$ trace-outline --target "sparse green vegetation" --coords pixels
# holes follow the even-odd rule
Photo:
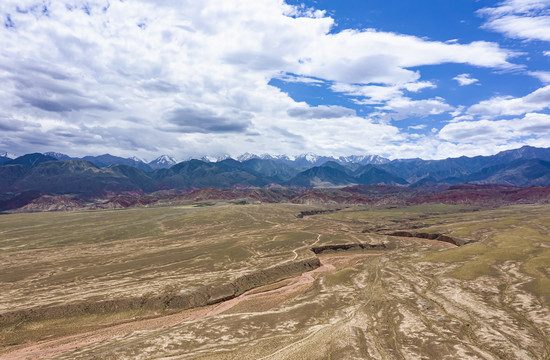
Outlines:
[[[346,285],[353,281],[353,276],[357,274],[357,270],[350,268],[346,268],[335,273],[326,275],[325,278],[325,285],[329,286]]]

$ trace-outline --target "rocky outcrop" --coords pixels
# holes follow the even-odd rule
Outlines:
[[[328,209],[326,210],[317,210],[303,211],[296,215],[297,218],[302,218],[306,216],[309,216],[321,214],[333,213],[338,211],[342,209]]]
[[[214,286],[207,288],[206,292],[208,296],[207,304],[212,304],[221,302],[235,297],[251,289],[271,283],[275,282],[282,279],[318,268],[321,264],[317,257],[313,257],[300,261],[289,262],[241,276],[228,284],[221,286]]]
[[[453,244],[457,246],[461,246],[469,243],[474,241],[460,239],[437,233],[410,232],[408,231],[392,231],[394,232],[385,233],[385,235],[401,237],[410,237],[427,239],[441,241]]]
[[[319,254],[329,252],[345,251],[360,250],[386,250],[387,248],[386,244],[362,244],[355,243],[351,244],[328,245],[310,248],[315,254]]]

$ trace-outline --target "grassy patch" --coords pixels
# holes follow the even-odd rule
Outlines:
[[[525,287],[537,296],[550,296],[550,247],[550,237],[543,224],[547,222],[547,208],[539,206],[530,206],[526,205],[501,208],[496,210],[479,212],[477,217],[467,216],[457,223],[445,225],[451,235],[476,238],[476,234],[485,234],[480,238],[480,242],[462,247],[439,252],[433,252],[421,259],[424,261],[459,264],[458,268],[452,273],[456,278],[467,280],[473,280],[480,276],[500,276],[496,267],[510,261],[520,265],[523,272],[533,280]]]
[[[357,274],[358,270],[353,268],[346,268],[331,274],[325,276],[324,284],[329,287],[347,284],[351,284],[353,280],[353,275]]]
[[[14,326],[0,328],[0,344],[4,346],[11,346],[34,341],[58,337],[75,333],[89,331],[115,324],[121,323],[133,318],[156,315],[154,313],[141,310],[139,311],[130,311],[114,313],[76,316],[44,321],[35,321],[23,322]]]

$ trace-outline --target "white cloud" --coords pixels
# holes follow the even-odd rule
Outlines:
[[[508,15],[491,21],[485,26],[492,30],[503,33],[505,35],[512,38],[529,39],[535,39],[539,40],[550,41],[550,16],[545,16],[529,17]]]
[[[417,92],[423,89],[436,87],[432,82],[422,81],[424,82],[415,82],[392,86],[370,85],[360,85],[340,83],[336,83],[331,86],[331,89],[336,92],[340,92],[350,96],[359,97],[353,100],[356,104],[363,105],[375,105],[376,111],[370,115],[379,120],[389,121],[390,120],[401,120],[410,116],[423,117],[440,114],[444,112],[453,110],[453,107],[447,104],[443,98],[439,97],[428,99],[414,100],[409,97],[404,96],[404,91]]]
[[[545,51],[544,50],[543,55],[548,56],[550,56],[550,51]]]
[[[452,115],[450,116],[456,117],[460,115],[464,112],[465,108],[465,106],[461,105],[454,110],[450,113]]]
[[[401,120],[411,116],[420,117],[424,117],[441,114],[448,111],[452,111],[454,108],[445,102],[445,100],[439,97],[422,100],[413,100],[407,97],[398,97],[388,101],[385,106],[381,107],[382,110],[386,110],[388,114],[383,117],[388,117],[394,120]]]
[[[323,81],[309,77],[303,76],[297,76],[292,74],[288,74],[282,73],[276,77],[276,79],[289,83],[299,83],[314,84],[320,85],[318,84],[323,84]]]
[[[482,144],[490,144],[501,145],[520,140],[525,137],[536,138],[550,139],[550,114],[529,113],[520,119],[490,121],[492,120],[486,120],[459,122],[448,124],[440,130],[438,135],[440,139],[457,143]],[[547,141],[550,145],[550,140]]]
[[[461,116],[454,116],[452,120],[448,121],[451,123],[454,123],[462,121],[467,121],[474,120],[474,117],[471,115],[463,115]]]
[[[366,85],[359,85],[343,83],[336,83],[331,86],[332,91],[343,93],[349,96],[362,97],[368,98],[358,101],[358,103],[367,104],[380,104],[386,101],[403,95],[403,92],[401,88],[397,86]]]
[[[287,94],[268,84],[272,78],[316,84],[328,81],[334,82],[333,90],[377,103],[379,110],[403,118],[409,115],[424,116],[452,110],[442,98],[413,100],[405,96],[406,91],[415,92],[436,86],[421,79],[420,71],[410,68],[451,62],[500,69],[514,67],[508,60],[516,54],[493,43],[480,41],[465,44],[433,41],[414,36],[371,30],[349,30],[333,33],[334,20],[318,9],[290,6],[281,0],[199,1],[116,1],[96,0],[83,3],[68,1],[3,0],[0,5],[0,17],[6,20],[9,13],[12,26],[0,28],[0,107],[12,120],[2,123],[7,130],[0,133],[0,147],[15,152],[58,150],[75,154],[113,152],[119,155],[149,157],[162,153],[169,153],[181,158],[196,154],[223,152],[235,155],[244,152],[296,153],[308,151],[336,151],[347,154],[351,148],[374,152],[386,141],[390,143],[408,138],[398,128],[358,117],[349,109],[327,105],[315,107],[296,102]],[[330,122],[326,129],[313,126],[311,121]]]
[[[455,80],[459,83],[460,86],[465,86],[473,84],[479,82],[479,80],[474,78],[472,78],[470,74],[465,73],[463,74],[458,75],[452,79]]]
[[[391,86],[389,85],[361,85],[337,82],[331,85],[330,89],[335,92],[343,93],[349,96],[361,97],[365,97],[374,103],[379,103],[393,98],[402,96],[404,94],[404,90],[415,93],[419,92],[424,89],[429,89],[436,88],[436,85],[428,81],[415,81]]]
[[[489,118],[500,116],[506,116],[521,115],[530,112],[539,111],[550,107],[550,85],[539,89],[521,98],[516,98],[509,96],[498,96],[471,106],[467,111],[470,115],[476,115]]]
[[[296,118],[309,119],[332,119],[351,116],[355,116],[356,114],[354,110],[340,106],[327,106],[321,105],[314,107],[310,107],[305,104],[301,107],[288,108],[287,113],[290,117]]]
[[[550,71],[529,71],[528,74],[538,79],[543,83],[550,83]]]
[[[507,0],[498,4],[498,7],[488,8],[484,8],[478,11],[478,13],[489,18],[483,26],[488,29],[502,33],[507,37],[532,40],[537,40],[550,41],[550,17],[547,12],[550,6],[550,1],[546,0]]]
[[[307,44],[297,62],[290,64],[292,72],[339,82],[350,83],[376,83],[392,85],[416,82],[420,76],[419,72],[407,69],[410,67],[439,64],[451,62],[468,64],[477,66],[507,68],[514,67],[506,60],[516,54],[499,48],[497,44],[480,41],[467,44],[448,44],[441,42],[425,40],[417,37],[370,30],[361,31],[351,30],[346,30],[339,33],[322,36]]]
[[[506,0],[497,4],[498,6],[494,8],[485,8],[480,10],[479,12],[491,15],[493,16],[504,15],[511,13],[530,13],[546,9],[550,3],[548,0]]]
[[[410,126],[408,127],[409,129],[418,130],[424,129],[428,126],[425,124],[418,124],[420,125]]]
[[[433,89],[437,87],[434,83],[427,81],[416,81],[418,82],[409,83],[402,85],[404,86],[402,87],[411,92],[418,92],[424,89]]]

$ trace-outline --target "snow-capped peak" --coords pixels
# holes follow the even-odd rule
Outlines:
[[[145,159],[139,158],[135,156],[133,156],[129,159],[136,161],[136,162],[140,162],[147,163],[147,161]]]
[[[0,152],[0,157],[6,157],[11,159],[15,159],[17,156],[11,153],[5,152]]]
[[[290,155],[275,155],[274,158],[281,160],[295,161],[296,160],[296,156]]]
[[[45,152],[44,155],[50,156],[58,160],[62,161],[69,160],[73,159],[73,158],[65,154],[57,152]]]
[[[201,157],[199,160],[206,162],[217,162],[217,158],[215,157],[206,155],[206,156]]]
[[[153,163],[160,164],[173,165],[177,163],[177,161],[175,158],[168,155],[162,155],[150,162]]]
[[[177,160],[174,158],[170,156],[166,155],[162,155],[147,164],[154,169],[169,168],[174,165],[177,164]]]
[[[312,153],[308,153],[304,155],[304,157],[308,162],[313,163],[314,163],[318,160],[319,156],[315,154]]]
[[[389,160],[380,156],[376,155],[351,155],[347,156],[340,156],[337,161],[343,164],[349,164],[354,163],[363,165],[370,164],[383,164],[389,162]]]
[[[221,156],[220,156],[216,158],[217,163],[218,162],[229,159],[233,159],[232,158],[230,155],[226,154]]]
[[[315,163],[319,158],[319,156],[313,153],[305,153],[307,154],[303,154],[295,156],[290,157],[285,155],[278,155],[277,158],[280,159],[287,159],[291,161],[297,161],[299,160],[304,161],[310,163]]]
[[[257,158],[261,158],[260,157],[254,154],[246,152],[247,153],[241,154],[243,155],[238,156],[236,160],[240,161],[241,162]]]

